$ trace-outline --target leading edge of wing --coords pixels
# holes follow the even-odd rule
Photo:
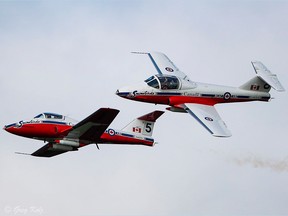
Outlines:
[[[75,139],[84,140],[92,142],[97,142],[101,136],[107,128],[112,122],[118,114],[120,111],[116,109],[108,108],[101,108],[77,124],[72,127],[69,131],[66,137]]]
[[[232,135],[231,133],[224,122],[221,118],[214,106],[207,105],[201,104],[186,103],[181,105],[187,112],[191,115],[207,130],[214,136],[219,137],[229,137]]]

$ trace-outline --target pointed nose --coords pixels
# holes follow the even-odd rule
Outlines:
[[[131,93],[131,89],[129,88],[126,87],[122,88],[116,89],[118,90],[114,93],[117,95],[121,97],[125,97],[124,98],[130,97]]]
[[[143,91],[147,90],[147,84],[144,82],[140,82],[136,83],[132,85],[126,86],[119,88],[116,92],[117,95],[124,98],[134,98],[139,91]]]
[[[5,125],[3,128],[3,130],[7,130],[6,131],[11,133],[12,128],[16,126],[16,123],[12,123],[14,124]]]
[[[126,97],[131,94],[129,93],[131,92],[126,91],[123,89],[124,90],[120,89],[117,89],[116,93],[115,94],[121,97]]]

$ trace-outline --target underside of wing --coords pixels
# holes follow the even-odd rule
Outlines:
[[[71,146],[69,146],[61,145],[52,143],[48,143],[30,155],[33,155],[31,156],[44,157],[51,157],[70,151],[76,151],[79,149]]]
[[[98,141],[100,137],[115,118],[119,112],[119,110],[107,108],[101,108],[95,112],[77,124],[67,131],[62,132],[68,134],[64,137],[66,138],[83,140],[92,143],[94,143]]]
[[[163,75],[169,75],[176,76],[183,79],[189,80],[189,79],[186,74],[180,71],[175,65],[165,54],[158,52],[151,52],[147,53],[136,53],[139,54],[147,54],[152,62],[158,73],[158,74]]]
[[[214,106],[207,105],[201,104],[186,103],[181,105],[179,105],[183,108],[191,115],[207,130],[214,136],[219,137],[230,137],[231,133],[224,122],[221,118]]]

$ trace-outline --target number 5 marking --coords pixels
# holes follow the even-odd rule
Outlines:
[[[150,133],[152,131],[151,124],[152,123],[147,123],[145,127],[145,131],[148,133]]]

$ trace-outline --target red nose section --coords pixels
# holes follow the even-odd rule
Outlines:
[[[3,129],[10,133],[20,136],[31,138],[36,138],[36,137],[41,139],[50,138],[58,138],[62,131],[63,131],[69,128],[71,128],[71,126],[67,125],[47,124],[43,123],[36,124],[38,123],[25,123],[25,121],[22,125],[21,122],[17,123],[16,123],[4,126],[4,128]]]
[[[12,123],[14,124],[6,125],[2,128],[8,132],[13,133],[14,129],[13,131],[13,128],[16,127],[16,123]]]
[[[30,130],[25,127],[24,128],[22,124],[21,123],[22,122],[17,123],[14,123],[9,125],[5,125],[3,129],[10,133],[21,136],[28,137],[32,137],[30,136],[29,135],[30,131],[31,133],[31,128]]]

